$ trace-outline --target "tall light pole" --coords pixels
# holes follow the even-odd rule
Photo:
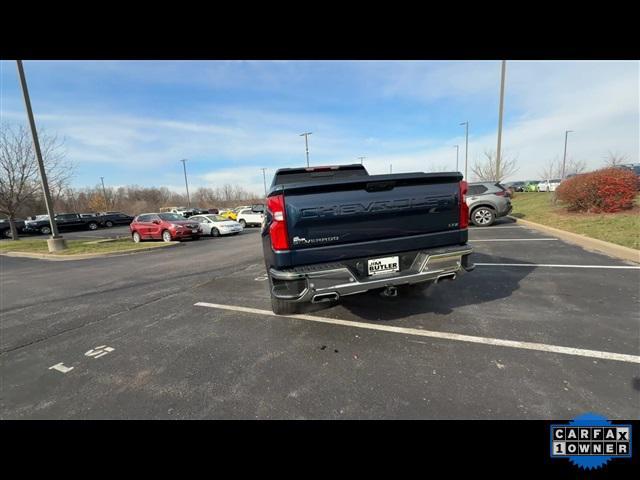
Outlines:
[[[184,173],[185,183],[187,199],[188,206],[190,209],[191,205],[190,202],[190,198],[189,194],[187,177],[186,168],[186,163],[187,159],[183,159],[179,160],[183,163],[183,167]]]
[[[562,169],[562,179],[566,178],[565,177],[566,157],[567,149],[567,145],[568,133],[572,132],[574,132],[570,130],[566,130],[565,133],[565,138],[564,151]]]
[[[392,164],[390,164],[390,174],[392,174]]]
[[[458,171],[459,166],[458,168],[459,152],[459,145],[455,145],[456,151],[456,171]]]
[[[309,158],[308,139],[308,135],[312,134],[312,132],[305,132],[299,135],[305,137],[306,160],[307,162],[307,167],[309,167]]]
[[[59,234],[55,218],[55,213],[53,207],[41,151],[35,122],[31,104],[23,65],[21,60],[17,60],[17,67],[22,90],[28,119],[31,131],[44,197],[47,212],[48,213],[52,236],[47,241],[49,251],[52,252],[67,249],[66,241]]]
[[[467,121],[465,122],[460,123],[460,125],[465,125],[466,127],[465,142],[465,171],[464,176],[465,180],[467,179],[468,175],[468,138],[469,122]]]
[[[264,191],[265,199],[267,196],[266,179],[266,173],[265,175],[266,168],[261,168],[263,175]]]
[[[108,210],[109,208],[104,182],[104,177],[100,176],[101,180],[103,193],[103,197],[105,202],[105,209]]]
[[[363,160],[367,157],[362,156],[361,157],[357,157],[359,160],[360,158],[361,164],[362,166],[363,164]]]
[[[500,182],[500,173],[501,151],[501,143],[502,131],[503,115],[504,93],[505,78],[506,68],[506,61],[504,60],[502,61],[501,74],[500,99],[499,104],[499,116],[498,133],[497,142],[496,165],[496,176],[495,180]]]

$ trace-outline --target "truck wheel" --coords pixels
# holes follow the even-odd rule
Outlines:
[[[240,219],[242,220],[239,220],[240,225],[244,228],[242,229],[246,228],[247,225],[245,220],[244,219]]]
[[[51,233],[51,228],[48,226],[42,226],[40,230],[41,233],[47,235]]]
[[[271,295],[271,301],[272,311],[277,315],[289,315],[297,313],[297,304],[292,302],[281,300]]]
[[[98,224],[94,222],[92,222],[88,224],[88,228],[91,230],[96,230],[98,228]]]
[[[113,222],[111,221],[106,221],[105,224],[105,226],[109,228],[113,227]]]
[[[491,209],[487,207],[479,207],[472,212],[471,216],[471,220],[473,224],[479,227],[484,227],[489,226],[493,224],[495,220],[495,212]]]

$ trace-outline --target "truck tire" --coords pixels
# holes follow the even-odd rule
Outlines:
[[[272,311],[277,315],[289,315],[297,313],[297,304],[292,302],[281,300],[271,295],[271,301]]]
[[[492,225],[495,221],[496,216],[494,210],[488,207],[481,206],[473,210],[471,214],[471,220],[474,225],[480,227],[486,227]]]

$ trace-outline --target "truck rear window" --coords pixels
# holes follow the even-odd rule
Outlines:
[[[272,185],[281,185],[286,184],[301,183],[309,181],[317,181],[321,179],[326,178],[333,181],[339,179],[367,176],[369,175],[363,165],[350,165],[346,166],[339,166],[317,167],[284,169],[276,172]]]

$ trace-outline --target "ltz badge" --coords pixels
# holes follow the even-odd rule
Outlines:
[[[551,458],[567,458],[576,465],[584,469],[600,468],[613,458],[631,458],[631,437],[632,429],[631,425],[612,424],[609,420],[598,414],[587,413],[577,417],[568,424],[557,424],[551,425]]]

